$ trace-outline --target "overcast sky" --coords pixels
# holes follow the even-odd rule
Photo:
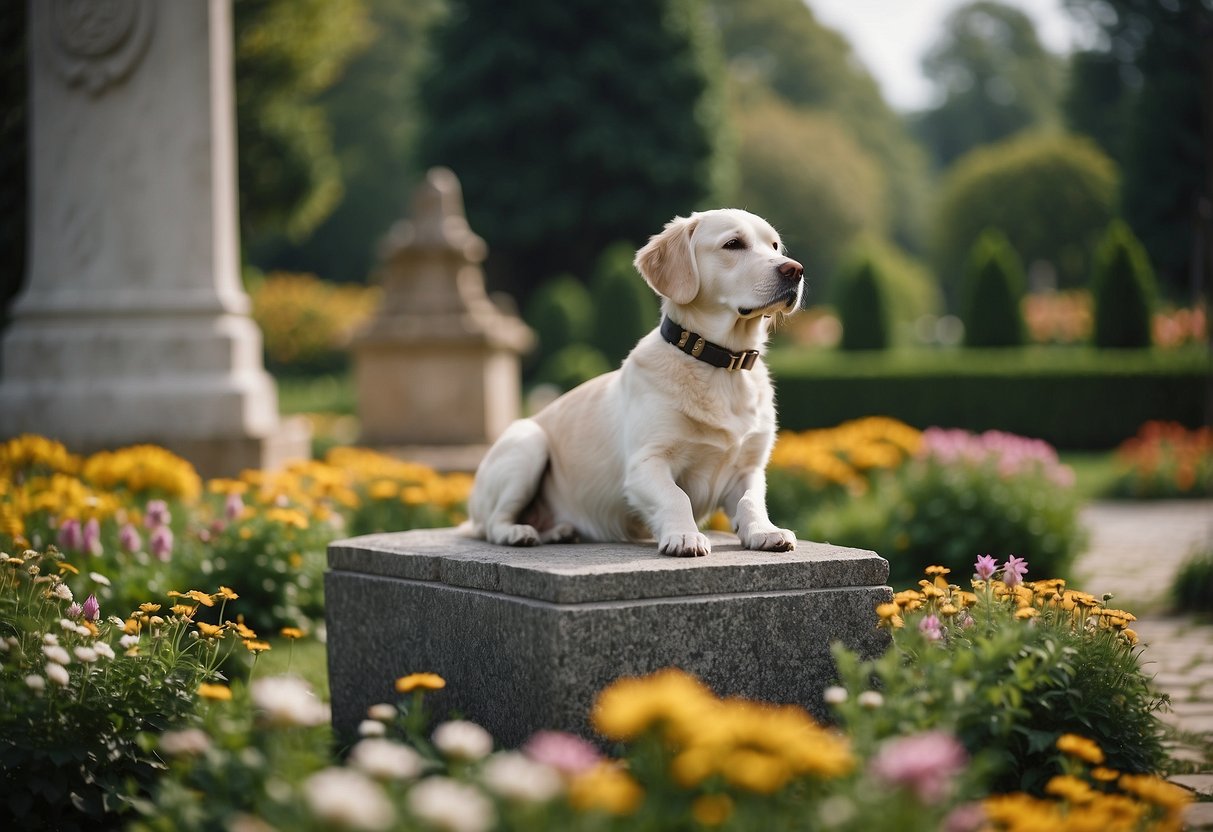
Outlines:
[[[862,61],[879,83],[887,101],[898,111],[920,109],[930,104],[930,88],[920,69],[920,58],[938,37],[944,20],[950,11],[969,0],[806,0],[821,21],[844,34]],[[1002,0],[1028,14],[1036,24],[1038,34],[1047,48],[1056,52],[1069,52],[1074,40],[1074,27],[1061,6],[1061,0]]]

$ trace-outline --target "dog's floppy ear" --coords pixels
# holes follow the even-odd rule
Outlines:
[[[677,217],[668,223],[662,232],[651,237],[648,243],[638,251],[634,260],[635,267],[656,292],[678,304],[689,304],[699,291],[699,276],[696,262],[693,254],[691,237],[699,221],[698,216]]]

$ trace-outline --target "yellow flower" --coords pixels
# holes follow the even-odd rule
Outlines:
[[[196,625],[200,633],[206,638],[222,638],[224,631],[224,627],[211,624],[199,621]]]
[[[141,622],[133,617],[126,620],[123,627],[124,634],[129,635],[137,635],[140,633],[142,626]]]
[[[159,611],[162,605],[149,602],[142,603],[139,608],[141,612],[147,613],[151,613]]]
[[[216,594],[227,600],[235,600],[239,598],[239,595],[229,588],[221,585],[217,593]]]
[[[190,590],[183,593],[175,590],[171,590],[166,594],[170,597],[188,598],[208,607],[214,607],[214,600],[211,595],[197,590]]]
[[[1183,788],[1151,775],[1122,774],[1118,782],[1119,787],[1124,791],[1132,793],[1149,803],[1172,810],[1181,809],[1192,801],[1192,794]]]
[[[179,604],[171,606],[170,610],[173,614],[181,616],[187,619],[192,618],[197,608],[196,606]]]
[[[290,639],[300,639],[304,637],[304,633],[301,629],[294,627],[283,627],[280,632],[280,636]]]
[[[574,777],[568,787],[568,801],[576,809],[582,811],[598,810],[617,815],[631,815],[639,808],[644,796],[644,791],[632,777],[615,765],[608,763],[601,763],[589,771]]]
[[[257,639],[257,634],[243,623],[243,617],[241,616],[239,620],[233,624],[240,638],[247,640]],[[232,624],[232,622],[227,623]]]
[[[1096,795],[1088,783],[1078,778],[1068,775],[1060,775],[1052,778],[1045,786],[1045,793],[1060,797],[1070,803],[1081,804],[1090,802]]]
[[[721,772],[729,783],[739,788],[761,794],[771,794],[783,788],[793,775],[791,769],[786,761],[776,756],[746,748],[740,748],[733,751],[720,763]]]
[[[932,565],[925,568],[925,572],[928,576],[935,577],[950,575],[951,569],[938,565]]]
[[[1117,771],[1103,766],[1098,766],[1090,770],[1090,774],[1093,779],[1102,782],[1115,782],[1121,774]]]
[[[1135,630],[1125,627],[1119,631],[1119,635],[1123,637],[1132,645],[1137,645],[1139,638]]]
[[[1040,613],[1035,607],[1023,607],[1017,610],[1015,614],[1015,619],[1024,620],[1034,618]]]
[[[265,642],[251,639],[246,639],[243,643],[247,650],[252,653],[257,654],[271,649],[271,645]]]
[[[1080,759],[1092,765],[1098,766],[1104,764],[1105,756],[1097,743],[1085,737],[1071,733],[1067,733],[1060,736],[1056,743],[1056,747],[1064,754]]]
[[[63,573],[70,572],[75,575],[79,575],[79,569],[73,565],[65,561],[62,561],[57,564],[58,571],[62,574]]]
[[[201,683],[198,688],[198,695],[206,699],[217,701],[229,701],[232,697],[232,693],[230,688],[224,685],[217,684]]]
[[[728,795],[722,794],[714,795],[701,795],[692,802],[691,813],[696,822],[705,826],[717,826],[722,824],[730,818],[733,812],[733,801]]]
[[[397,679],[395,683],[396,692],[407,693],[417,690],[438,690],[445,687],[446,682],[439,674],[424,672],[426,673],[414,673]]]

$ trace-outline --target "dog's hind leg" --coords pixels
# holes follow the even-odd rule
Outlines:
[[[548,464],[549,454],[547,437],[540,426],[528,418],[512,423],[489,451],[477,471],[473,491],[469,501],[469,511],[473,523],[490,543],[520,546],[536,545],[541,542],[541,536],[534,526],[518,522],[521,515],[536,496]]]

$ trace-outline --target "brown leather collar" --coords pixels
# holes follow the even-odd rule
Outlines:
[[[697,333],[686,330],[667,317],[663,317],[660,332],[665,340],[687,354],[710,365],[731,371],[738,370],[751,370],[760,354],[755,350],[745,350],[738,353],[734,353],[719,345],[708,341]]]

